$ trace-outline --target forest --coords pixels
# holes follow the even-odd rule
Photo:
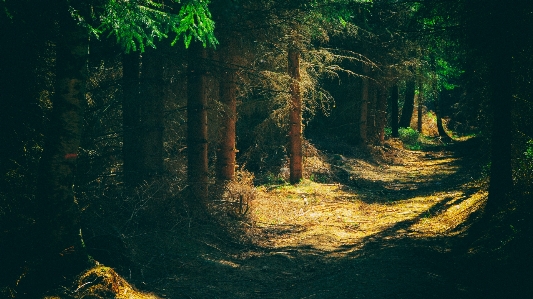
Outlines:
[[[511,0],[1,0],[0,5],[0,273],[0,298],[94,299],[117,298],[533,298],[533,216],[533,1]]]

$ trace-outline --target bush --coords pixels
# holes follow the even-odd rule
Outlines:
[[[399,131],[399,137],[402,141],[403,142],[405,147],[409,149],[417,150],[421,148],[419,141],[419,139],[420,133],[415,130],[409,127],[405,128],[400,128]]]

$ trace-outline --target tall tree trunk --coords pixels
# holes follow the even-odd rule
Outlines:
[[[161,174],[164,168],[163,161],[164,99],[164,90],[163,73],[164,69],[161,51],[157,52],[155,49],[149,48],[142,56],[141,86],[140,95],[142,103],[141,106],[141,128],[140,133],[142,137],[142,142],[138,145],[141,152],[141,158],[142,176],[144,180],[149,180]]]
[[[404,104],[400,121],[399,123],[399,127],[404,128],[410,127],[411,120],[414,108],[415,90],[415,81],[411,79],[406,82],[406,87]]]
[[[206,50],[198,43],[192,43],[188,51],[187,94],[187,143],[188,165],[187,163],[188,183],[194,200],[192,203],[193,213],[196,213],[198,217],[202,217],[202,210],[208,197],[208,146],[207,113],[206,74],[205,66]]]
[[[89,260],[80,235],[79,210],[75,200],[73,187],[78,149],[81,139],[83,123],[83,114],[85,102],[85,88],[87,71],[88,37],[86,30],[77,24],[68,13],[61,15],[58,23],[59,29],[59,39],[56,45],[56,78],[55,91],[52,101],[53,108],[50,118],[50,127],[45,140],[44,150],[39,166],[37,194],[34,244],[33,249],[38,259],[35,264],[35,272],[30,272],[25,282],[21,282],[26,291],[36,298],[44,289],[53,287],[60,283],[64,283],[89,265]]]
[[[386,125],[387,117],[387,91],[384,87],[380,85],[376,85],[377,93],[376,116],[377,141],[378,144],[384,144],[384,130]]]
[[[138,186],[144,181],[148,181],[163,172],[163,127],[164,97],[163,74],[163,62],[161,54],[152,49],[148,49],[142,56],[142,65],[139,53],[124,54],[123,59],[123,125],[124,131],[123,142],[124,180],[127,188],[133,188]]]
[[[435,104],[435,112],[437,120],[437,126],[439,137],[444,138],[448,142],[451,138],[446,132],[444,129],[441,115],[442,111],[441,100],[441,96],[440,92],[437,91],[437,96]]]
[[[368,136],[367,131],[367,125],[369,94],[369,80],[366,76],[367,76],[367,67],[363,65],[363,74],[365,77],[362,78],[361,96],[361,100],[359,104],[359,117],[358,115],[359,121],[357,141],[358,144],[366,144]]]
[[[291,106],[289,114],[289,122],[290,126],[289,133],[289,146],[290,168],[290,180],[291,184],[297,184],[303,177],[303,164],[302,141],[302,99],[300,89],[300,52],[295,46],[291,45],[288,51],[288,72],[291,79],[290,89],[291,97]]]
[[[143,141],[140,132],[140,123],[142,106],[139,93],[140,57],[139,53],[135,53],[123,54],[122,67],[123,65],[123,77],[122,81],[123,91],[122,109],[123,117],[123,165],[124,181],[126,188],[134,188],[138,186],[142,180],[142,162],[141,152],[138,147]]]
[[[377,92],[374,82],[369,82],[369,95],[367,119],[367,137],[371,144],[376,144],[378,138],[377,134],[378,132],[376,127],[377,123],[376,120]]]
[[[398,105],[399,93],[399,89],[397,84],[396,84],[392,87],[391,102],[391,119],[392,137],[396,138],[400,136],[398,130],[399,126],[398,117]]]
[[[423,99],[421,89],[421,84],[419,87],[419,92],[417,100],[418,101],[417,114],[417,131],[420,133],[422,133],[422,123],[423,103]]]
[[[233,40],[229,37],[225,46],[220,49],[223,61],[226,65],[221,73],[220,82],[220,95],[221,101],[224,107],[224,111],[221,122],[221,126],[219,142],[217,152],[217,157],[216,168],[217,180],[231,180],[235,177],[236,155],[236,123],[237,117],[236,104],[237,90],[236,81],[235,58],[237,49]]]

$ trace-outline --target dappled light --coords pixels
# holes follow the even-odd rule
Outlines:
[[[453,178],[461,175],[457,159],[450,153],[407,152],[396,147],[394,151],[405,159],[401,164],[387,165],[375,165],[360,159],[346,158],[342,166],[357,175],[353,187],[340,184],[324,184],[306,180],[295,186],[285,185],[260,187],[257,199],[253,201],[251,219],[256,226],[265,232],[265,237],[259,242],[265,246],[276,248],[291,247],[309,247],[326,252],[334,252],[338,253],[340,249],[352,246],[355,251],[364,244],[366,239],[370,237],[387,240],[402,238],[420,238],[454,236],[464,232],[465,226],[459,227],[468,221],[470,215],[482,207],[486,200],[487,194],[467,178]]]

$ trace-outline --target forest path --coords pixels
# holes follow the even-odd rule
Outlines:
[[[478,292],[463,281],[464,275],[462,266],[453,251],[453,247],[460,239],[468,217],[485,203],[486,193],[473,182],[471,165],[456,151],[414,152],[390,147],[388,155],[394,158],[394,163],[372,163],[359,159],[344,157],[332,167],[340,167],[350,175],[350,184],[323,184],[306,180],[296,186],[283,185],[259,188],[257,199],[252,202],[251,219],[253,226],[248,230],[257,246],[231,254],[221,251],[205,255],[210,264],[188,269],[187,280],[176,280],[176,298],[436,298],[471,298]]]

